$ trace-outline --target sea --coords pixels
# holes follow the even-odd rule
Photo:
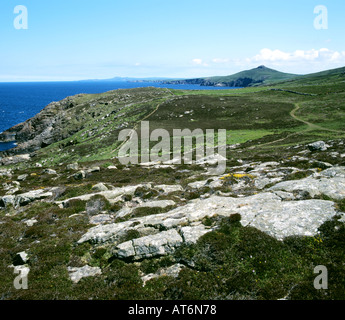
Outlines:
[[[236,89],[232,87],[213,87],[184,84],[164,84],[157,82],[129,82],[99,81],[71,81],[69,82],[22,82],[0,83],[0,133],[10,128],[15,125],[27,120],[36,115],[50,103],[54,101],[58,101],[70,96],[82,93],[86,93],[90,94],[107,92],[107,91],[119,89],[127,89],[141,87],[153,87],[188,90],[213,90]],[[0,143],[0,152],[15,147],[15,142],[5,143]]]

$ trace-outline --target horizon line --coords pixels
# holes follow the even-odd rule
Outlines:
[[[14,80],[10,81],[6,80],[0,80],[0,83],[27,83],[48,82],[83,82],[109,81],[117,78],[122,79],[144,80],[148,81],[171,80],[183,80],[194,79],[214,77],[224,77],[234,75],[241,72],[246,71],[253,70],[263,66],[270,69],[278,71],[284,73],[290,73],[288,72],[284,72],[274,69],[267,67],[263,65],[249,69],[245,69],[241,71],[236,72],[232,74],[224,75],[220,75],[193,77],[178,77],[180,78],[163,76],[161,77],[153,77],[147,76],[143,77],[127,76],[117,76],[110,78],[95,78],[68,80]],[[323,69],[319,71],[308,73],[300,74],[296,74],[296,76],[301,76],[313,74],[325,71],[340,69],[345,67],[345,66],[340,67],[329,69]]]

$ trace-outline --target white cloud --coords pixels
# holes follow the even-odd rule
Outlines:
[[[284,69],[285,72],[308,73],[345,66],[345,51],[337,51],[326,48],[303,50],[296,50],[291,52],[287,52],[276,49],[275,50],[264,48],[256,55],[250,58],[241,60],[247,65],[255,66],[263,64],[275,68],[280,68],[280,70]]]
[[[202,63],[202,59],[196,59],[198,58],[192,60],[193,62],[194,63],[198,65],[201,65]]]
[[[212,62],[217,63],[225,63],[229,62],[229,59],[216,58],[212,60]]]
[[[345,62],[345,56],[344,52],[340,52],[331,50],[327,48],[322,48],[318,50],[314,49],[308,50],[297,50],[293,52],[286,52],[279,50],[273,50],[266,48],[260,51],[260,53],[251,58],[247,59],[249,63],[250,62],[302,62],[302,61],[306,62],[310,61],[311,62]]]
[[[204,66],[208,66],[208,64],[202,61],[204,60],[197,58],[196,58],[192,60],[193,63],[197,65]]]

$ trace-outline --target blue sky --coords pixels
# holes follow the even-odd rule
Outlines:
[[[96,78],[103,79],[117,76],[134,77],[158,77],[187,78],[203,76],[226,75],[255,67],[262,64],[282,71],[302,74],[345,66],[345,43],[344,39],[345,23],[345,2],[341,0],[289,0],[251,0],[243,1],[221,0],[206,1],[202,0],[176,0],[172,1],[154,0],[71,0],[2,0],[0,4],[0,81],[71,80]],[[13,12],[16,5],[25,5],[28,11],[28,30],[16,30],[13,22],[17,15]],[[314,8],[318,5],[324,5],[328,10],[328,29],[319,30],[314,27]]]

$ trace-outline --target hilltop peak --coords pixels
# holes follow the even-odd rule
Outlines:
[[[256,68],[258,69],[268,69],[266,66],[262,65],[261,65]]]

